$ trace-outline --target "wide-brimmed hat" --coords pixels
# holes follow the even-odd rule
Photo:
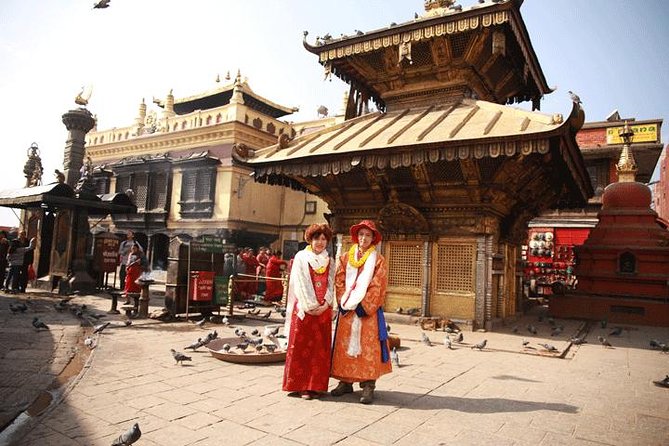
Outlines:
[[[377,229],[374,222],[370,220],[364,220],[359,223],[350,227],[350,234],[354,243],[358,244],[358,233],[361,228],[366,228],[372,231],[374,237],[372,243],[374,245],[380,243],[382,239],[382,235]]]

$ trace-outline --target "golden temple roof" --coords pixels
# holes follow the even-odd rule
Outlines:
[[[548,115],[543,113],[531,112],[479,100],[465,99],[453,104],[401,110],[385,113],[377,112],[368,114],[316,132],[296,138],[288,143],[278,144],[254,152],[254,156],[244,161],[250,164],[272,163],[324,155],[351,154],[396,148],[441,147],[450,142],[454,146],[471,145],[504,140],[502,145],[531,136],[548,135],[564,124],[562,115]]]

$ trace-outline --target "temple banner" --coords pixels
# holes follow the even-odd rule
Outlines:
[[[653,143],[658,141],[658,128],[656,124],[643,124],[641,125],[632,125],[630,127],[634,134],[633,142],[638,143],[649,142]],[[607,144],[623,144],[623,141],[619,134],[623,127],[611,127],[607,129]]]

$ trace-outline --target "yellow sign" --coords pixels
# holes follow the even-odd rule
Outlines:
[[[634,134],[633,143],[654,142],[658,141],[658,125],[653,123],[651,124],[631,125],[630,127]],[[622,138],[620,138],[619,133],[623,129],[622,125],[621,127],[613,127],[607,128],[607,144],[623,144]]]

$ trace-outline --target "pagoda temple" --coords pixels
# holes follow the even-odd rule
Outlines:
[[[651,209],[651,193],[649,187],[634,180],[638,169],[630,144],[634,134],[626,123],[620,134],[625,143],[617,166],[618,182],[607,185],[602,197],[602,208],[598,215],[599,221],[583,245],[575,248],[577,262],[576,269],[578,284],[575,291],[552,297],[549,307],[551,314],[557,317],[576,317],[627,323],[669,326],[669,232],[665,224],[659,220],[656,212]]]
[[[256,181],[309,191],[326,201],[332,214],[330,218],[340,249],[349,243],[348,227],[364,218],[376,219],[385,235],[382,250],[388,261],[390,275],[385,311],[416,309],[423,315],[448,318],[469,323],[474,328],[491,328],[495,322],[515,314],[520,305],[520,246],[526,238],[528,221],[551,207],[582,207],[593,192],[575,137],[586,116],[576,102],[567,116],[522,110],[508,105],[530,100],[535,111],[544,95],[550,92],[520,12],[522,1],[514,0],[481,3],[465,8],[449,0],[425,1],[425,13],[409,21],[350,36],[317,38],[311,45],[305,31],[304,47],[318,57],[326,77],[337,76],[350,85],[345,122],[291,139],[288,134],[273,145],[256,151],[240,143],[232,153],[240,164],[254,168]],[[367,113],[369,101],[376,104],[377,111]]]

